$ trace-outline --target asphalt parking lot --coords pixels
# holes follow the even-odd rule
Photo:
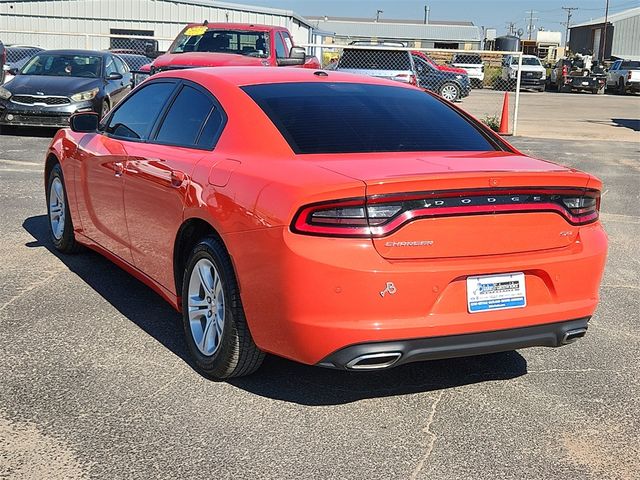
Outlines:
[[[88,252],[73,256],[57,256],[49,240],[41,169],[49,132],[28,130],[0,136],[0,187],[2,241],[0,247],[0,478],[244,478],[435,479],[521,478],[633,479],[640,473],[640,339],[640,259],[636,242],[640,235],[640,157],[637,131],[635,141],[594,141],[517,137],[510,140],[524,152],[598,174],[605,182],[602,219],[610,236],[610,254],[601,293],[603,299],[586,336],[581,342],[558,349],[538,348],[479,357],[407,365],[386,372],[354,374],[304,366],[270,357],[256,375],[227,382],[211,382],[194,371],[188,358],[177,313],[149,289],[95,253]]]

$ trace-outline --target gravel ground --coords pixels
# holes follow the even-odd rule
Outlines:
[[[637,143],[567,141],[514,138],[513,143],[525,152],[593,172],[606,182],[602,217],[611,239],[610,256],[602,290],[602,301],[584,340],[560,349],[537,348],[480,357],[412,364],[385,372],[361,374],[324,370],[269,357],[257,375],[228,382],[212,382],[195,373],[188,359],[177,314],[153,292],[98,255],[89,252],[74,256],[56,256],[48,239],[42,176],[43,152],[49,140],[44,132],[25,131],[19,136],[0,136],[0,227],[3,232],[0,255],[0,478],[239,478],[434,479],[523,478],[628,479],[640,477],[639,366],[640,260],[636,241],[640,236],[640,162]]]

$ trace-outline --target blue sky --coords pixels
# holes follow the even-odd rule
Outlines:
[[[533,16],[540,18],[534,22],[536,27],[543,27],[547,30],[564,31],[564,26],[560,23],[566,21],[566,13],[561,7],[578,7],[578,11],[573,11],[572,24],[604,16],[605,0],[417,0],[245,0],[237,3],[250,4],[292,10],[301,15],[353,16],[360,17],[375,17],[377,9],[383,10],[382,18],[407,18],[422,19],[424,14],[424,5],[429,4],[431,12],[431,20],[450,20],[471,21],[475,24],[489,28],[497,28],[499,34],[505,33],[509,22],[516,22],[516,28],[525,29],[528,22],[524,18],[528,16],[527,11],[532,9],[538,12]],[[640,0],[610,0],[610,12],[615,13],[626,9],[640,6]]]

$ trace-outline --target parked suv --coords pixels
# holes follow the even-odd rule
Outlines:
[[[483,86],[485,76],[483,60],[479,54],[465,53],[455,53],[451,62],[451,66],[463,69],[468,75],[472,86],[478,88],[482,88]]]
[[[346,48],[345,47],[335,69],[349,73],[360,74],[365,75],[408,83],[413,85],[417,85],[417,77],[415,73],[415,68],[412,55],[408,51],[402,50],[380,49],[368,49]]]
[[[437,93],[449,101],[455,101],[468,95],[470,88],[467,75],[453,72],[444,72],[432,66],[425,60],[412,52],[403,50],[377,49],[365,49],[345,48],[339,60],[335,70],[389,79],[411,84]]]
[[[540,62],[538,57],[531,55],[522,55],[521,89],[532,89],[541,92],[545,91],[546,75],[546,71]],[[502,81],[514,85],[516,81],[517,77],[519,61],[518,56],[509,55],[503,60],[502,77]]]
[[[640,92],[640,61],[618,60],[611,66],[607,75],[606,88],[611,90],[615,90],[620,94],[624,94],[629,91],[632,92]]]

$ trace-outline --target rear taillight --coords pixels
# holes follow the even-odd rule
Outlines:
[[[417,86],[417,78],[415,75],[411,74],[397,74],[392,78],[396,81],[402,82],[404,83],[408,83],[412,85]]]
[[[562,215],[571,225],[585,225],[598,220],[600,204],[600,192],[596,190],[570,189],[535,189],[452,191],[413,193],[356,198],[313,204],[301,208],[295,216],[291,226],[292,231],[296,233],[322,236],[372,238],[383,237],[389,235],[408,223],[418,219],[451,216],[540,212],[552,212]]]
[[[562,67],[562,76],[564,77],[568,75],[568,69],[566,65]]]
[[[631,80],[632,76],[632,71],[628,71],[627,76],[627,80]]]

